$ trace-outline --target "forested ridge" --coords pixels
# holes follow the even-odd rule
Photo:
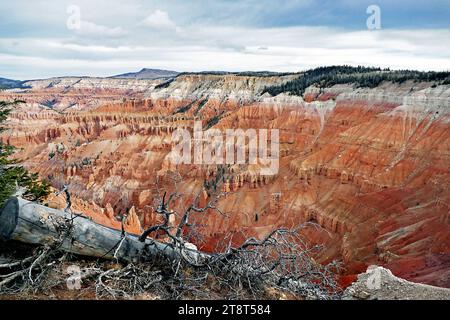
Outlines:
[[[297,78],[280,85],[277,85],[264,88],[262,94],[267,92],[273,96],[283,93],[287,93],[300,96],[304,94],[306,88],[313,85],[322,88],[330,87],[339,84],[349,84],[353,83],[356,87],[369,88],[373,88],[379,86],[382,82],[386,81],[399,84],[409,80],[417,82],[435,82],[435,85],[439,85],[450,84],[450,72],[425,72],[409,70],[394,70],[368,67],[334,66],[322,67],[309,70],[303,73]]]

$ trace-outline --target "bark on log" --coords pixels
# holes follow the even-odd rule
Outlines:
[[[75,216],[70,233],[65,237],[61,239],[61,235],[65,235],[63,228],[69,226],[71,215],[63,211],[50,208],[16,197],[12,197],[5,204],[0,213],[0,238],[6,241],[10,239],[32,244],[60,244],[60,249],[76,254],[110,259],[119,258],[130,262],[149,261],[163,256],[172,260],[180,257],[180,251],[175,249],[171,245],[155,241],[149,238],[144,242],[138,241],[138,236],[127,234],[123,238],[121,231],[98,224],[87,218],[80,216]],[[187,253],[182,250],[184,258]],[[193,254],[187,254],[192,258]]]

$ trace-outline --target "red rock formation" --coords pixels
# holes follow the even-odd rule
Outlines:
[[[192,128],[195,120],[201,120],[205,127],[212,118],[217,117],[214,128],[275,128],[280,130],[280,168],[275,176],[261,176],[259,166],[237,165],[227,167],[223,179],[219,179],[220,190],[228,193],[218,203],[223,215],[211,211],[192,220],[200,224],[207,241],[198,246],[211,251],[227,234],[233,234],[232,241],[237,243],[249,235],[261,237],[277,226],[293,227],[312,220],[321,227],[307,227],[301,231],[310,242],[324,244],[324,250],[316,257],[319,261],[342,260],[346,268],[342,283],[347,284],[352,275],[364,271],[371,263],[388,267],[397,275],[415,281],[450,287],[450,173],[449,86],[430,87],[427,83],[384,84],[375,89],[356,89],[346,84],[326,89],[308,88],[304,97],[258,95],[265,86],[287,81],[288,77],[261,77],[189,75],[179,77],[166,88],[154,89],[155,84],[130,85],[99,80],[89,83],[69,81],[49,86],[45,79],[34,84],[31,90],[2,92],[0,99],[17,97],[28,101],[12,113],[8,123],[10,129],[1,135],[1,140],[23,148],[18,154],[29,168],[50,181],[57,188],[67,182],[74,198],[76,209],[90,215],[95,221],[120,229],[120,223],[114,216],[128,213],[126,231],[136,233],[150,225],[161,222],[161,217],[155,213],[157,178],[160,190],[174,190],[172,171],[177,171],[182,176],[176,187],[182,194],[174,203],[174,209],[180,211],[200,193],[202,205],[209,199],[203,184],[219,175],[217,165],[174,165],[167,159],[172,146],[171,135],[176,128]],[[53,109],[43,106],[50,96],[55,99]],[[69,101],[78,105],[66,110]]]

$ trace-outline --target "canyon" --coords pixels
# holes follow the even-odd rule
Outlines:
[[[167,79],[67,77],[25,81],[23,87],[0,91],[0,100],[24,100],[11,113],[6,125],[8,129],[0,134],[1,141],[19,148],[16,155],[30,171],[36,172],[58,191],[67,184],[72,197],[72,208],[107,226],[121,229],[120,216],[127,215],[125,230],[138,235],[146,228],[162,221],[156,211],[162,192],[177,192],[171,208],[180,213],[194,201],[206,206],[214,191],[219,192],[218,209],[192,216],[192,224],[197,225],[203,237],[192,240],[202,250],[211,251],[224,242],[238,244],[251,235],[260,239],[274,229],[302,227],[299,232],[312,245],[323,246],[313,257],[322,264],[337,260],[343,263],[341,284],[347,285],[371,265],[379,265],[391,270],[394,275],[411,281],[450,288],[450,85],[410,80],[399,83],[385,81],[372,88],[360,87],[351,83],[308,87],[302,95],[262,93],[266,87],[285,84],[302,74],[242,74],[186,73]],[[202,121],[203,128],[231,129],[279,129],[279,171],[273,175],[263,175],[259,164],[237,165],[173,165],[168,156],[173,147],[172,134],[178,127],[192,129],[195,121]],[[64,195],[51,194],[46,205],[56,208],[65,208]],[[181,216],[170,222],[175,225]]]

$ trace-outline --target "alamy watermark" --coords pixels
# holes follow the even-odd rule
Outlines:
[[[369,5],[365,13],[370,14],[366,21],[367,28],[370,30],[380,30],[381,28],[381,8],[377,5]]]
[[[249,129],[245,130],[241,129],[226,129],[223,131],[219,129],[215,129],[202,130],[202,121],[194,121],[193,136],[190,130],[178,128],[172,134],[172,141],[174,145],[169,155],[170,162],[175,165],[184,164],[209,165],[216,164],[216,165],[229,164],[227,165],[241,164],[258,165],[260,175],[274,175],[278,173],[279,167],[279,130],[275,129]]]
[[[82,272],[79,266],[75,265],[71,265],[67,267],[66,272],[66,273],[70,275],[66,280],[66,284],[68,289],[71,290],[77,290],[81,289],[82,277],[81,279],[82,273]]]
[[[366,281],[366,285],[368,289],[375,290],[379,290],[381,287],[381,273],[380,268],[375,268],[371,270],[370,269],[370,274]]]
[[[66,25],[69,30],[80,30],[81,28],[81,10],[79,6],[75,5],[71,5],[67,7],[66,11],[69,16],[66,22]]]

